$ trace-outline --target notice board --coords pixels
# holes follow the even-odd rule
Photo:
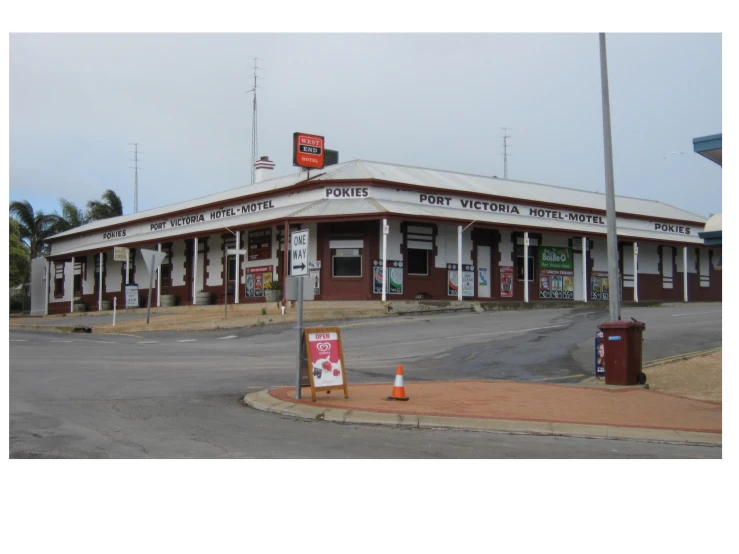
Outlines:
[[[319,392],[344,389],[344,398],[348,398],[348,387],[340,331],[339,327],[323,327],[319,328],[304,328],[304,335],[308,361],[309,376],[311,391],[311,400],[316,402],[316,393]]]

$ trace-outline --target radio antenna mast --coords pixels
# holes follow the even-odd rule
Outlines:
[[[504,179],[508,180],[508,164],[507,157],[508,159],[507,148],[507,139],[512,137],[507,134],[508,128],[502,127],[503,135],[503,146],[504,168]]]
[[[135,166],[131,168],[135,169],[134,176],[134,210],[133,208],[134,213],[138,212],[138,157],[138,143],[128,143],[134,145],[134,158]]]
[[[252,127],[252,141],[251,164],[250,174],[251,178],[250,184],[254,184],[255,178],[255,165],[258,155],[258,129],[257,106],[257,61],[261,58],[253,57],[254,64],[253,69],[253,89],[247,91],[247,94],[253,91],[253,104]]]

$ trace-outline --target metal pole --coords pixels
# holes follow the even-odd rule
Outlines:
[[[303,328],[303,276],[296,277],[298,290],[297,293],[297,323],[296,327],[297,333],[297,348],[296,371],[296,383],[295,398],[299,400],[301,397],[301,364],[302,350]]]
[[[387,299],[387,285],[388,281],[387,260],[387,235],[386,231],[387,225],[387,219],[382,219],[382,270],[383,274],[382,289],[382,300],[384,303]]]
[[[528,254],[529,240],[529,236],[528,232],[524,232],[524,302],[527,303],[529,302],[529,294],[528,271]]]
[[[129,250],[127,255],[126,264],[126,272],[125,285],[129,284],[130,264],[130,250]]]
[[[102,300],[103,278],[103,254],[101,251],[99,254],[99,290],[98,307],[98,311],[102,310],[101,309]]]
[[[599,33],[600,49],[600,58],[602,93],[602,101],[604,144],[606,191],[607,245],[609,282],[611,287],[618,286],[619,282],[616,221],[615,193],[611,133],[610,108],[608,78],[605,33]],[[620,303],[619,294],[613,294],[613,287],[609,296],[610,321],[616,321],[621,319]]]
[[[150,319],[151,297],[151,291],[153,283],[154,268],[156,255],[152,255],[151,265],[152,271],[150,271],[150,275],[148,292],[147,309],[147,318],[146,323],[149,324]]]
[[[583,297],[585,302],[589,301],[588,300],[587,285],[587,250],[588,247],[587,238],[583,236],[582,239],[582,283]]]
[[[117,297],[114,297],[113,302],[113,319],[112,326],[115,327],[116,314],[117,306]]]
[[[638,243],[634,241],[633,246],[633,269],[634,275],[633,279],[634,291],[634,302],[639,303],[638,292]]]
[[[224,291],[224,319],[228,318],[227,317],[227,290],[228,276],[227,257],[227,253],[226,240],[224,236],[223,241],[223,269]]]
[[[688,267],[687,248],[685,245],[683,248],[683,275],[684,297],[684,302],[688,302]]]
[[[462,284],[462,239],[463,229],[460,224],[458,227],[458,270],[457,268],[458,301],[463,301]]]

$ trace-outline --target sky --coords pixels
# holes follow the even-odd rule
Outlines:
[[[503,128],[508,128],[509,178],[600,192],[605,190],[602,106],[598,34],[592,33],[305,34],[287,33],[141,34],[11,34],[9,44],[9,200],[29,200],[36,209],[55,210],[60,196],[81,206],[111,188],[123,199],[124,213],[133,213],[134,143],[139,143],[139,211],[196,198],[250,184],[253,58],[257,56],[258,150],[276,163],[274,177],[296,172],[292,164],[292,134],[297,131],[325,135],[326,147],[339,151],[340,161],[360,159],[503,177]],[[721,167],[693,152],[692,138],[722,133],[722,34],[668,34],[608,33],[607,46],[616,194],[658,200],[704,216],[721,211]]]

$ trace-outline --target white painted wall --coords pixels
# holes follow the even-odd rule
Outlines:
[[[105,257],[105,267],[104,271],[105,279],[105,284],[104,293],[109,293],[122,292],[121,284],[123,280],[121,272],[121,264],[125,265],[125,262],[114,261],[112,253],[108,253]]]
[[[389,234],[387,237],[387,260],[401,260],[402,256],[401,252],[402,238],[400,227],[401,221],[388,220]],[[377,259],[382,260],[382,245],[381,222],[379,227],[380,235],[380,239]]]
[[[633,276],[634,272],[633,255],[633,245],[624,245],[623,250],[623,284],[624,288],[634,288],[634,283]]]
[[[603,239],[593,239],[593,247],[591,250],[590,256],[593,260],[593,265],[592,270],[597,271],[604,272],[608,271],[607,241]]]
[[[439,225],[439,235],[437,238],[438,250],[438,254],[435,258],[435,267],[440,268],[446,268],[446,263],[458,263],[458,257],[457,249],[458,239],[458,233],[457,226],[447,225]],[[472,264],[472,252],[473,244],[471,236],[471,227],[463,233],[462,254],[462,264]]]
[[[500,259],[499,265],[513,265],[515,262],[513,254],[514,250],[514,246],[511,237],[512,233],[508,231],[501,231],[501,241],[499,245]]]
[[[86,258],[86,262],[83,274],[83,294],[87,295],[90,294],[94,294],[94,290],[95,280],[94,276],[95,268],[95,257],[98,255],[88,254]]]
[[[186,246],[184,241],[174,241],[172,249],[173,264],[172,267],[172,286],[181,286],[185,284],[185,248]],[[142,260],[144,278],[140,277],[138,273],[141,267],[137,264],[137,279],[140,286],[148,286],[148,282],[149,276],[145,266]]]
[[[644,274],[659,275],[659,265],[658,245],[651,243],[641,242],[639,243],[638,264],[638,271],[640,275]]]
[[[208,277],[206,280],[206,286],[223,286],[223,280],[221,276],[223,265],[223,240],[218,233],[217,235],[211,235],[208,240],[209,247],[209,251],[207,255],[208,265]]]
[[[710,287],[710,274],[709,253],[709,249],[702,248],[704,249],[700,249],[699,256],[699,263],[700,287]]]
[[[476,268],[478,275],[477,274],[478,283],[477,281],[478,296],[482,298],[491,298],[491,282],[492,278],[491,257],[491,247],[487,246],[478,246],[477,261],[478,267]],[[481,268],[486,268],[487,272],[485,273],[487,281],[486,285],[481,284],[480,277],[480,272]]]
[[[547,246],[568,247],[568,242],[570,237],[565,236],[561,235],[550,235],[542,234],[542,245]]]

